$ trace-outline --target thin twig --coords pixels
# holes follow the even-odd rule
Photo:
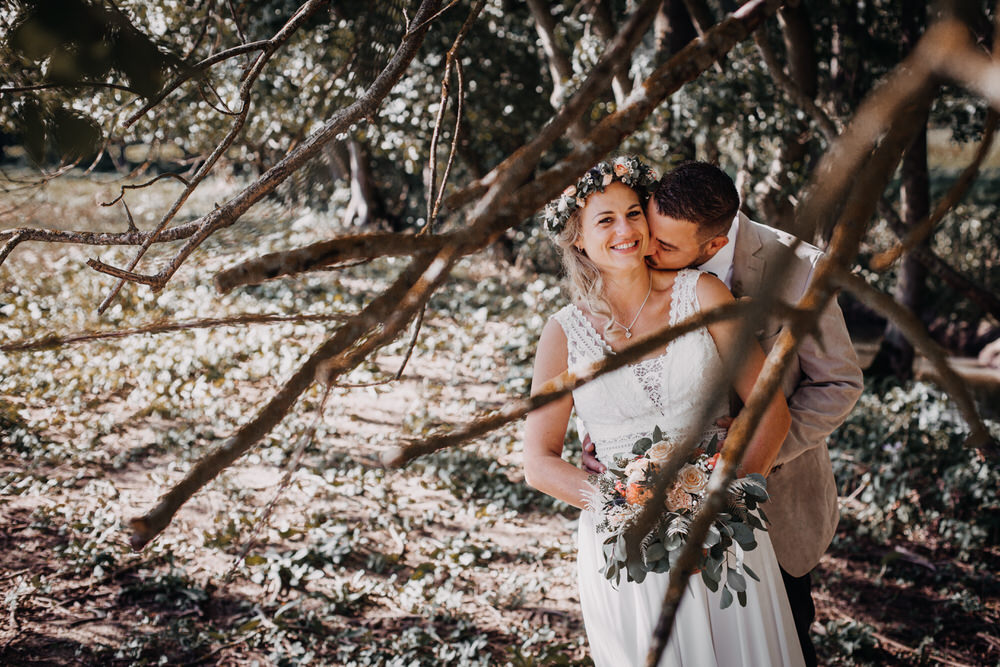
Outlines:
[[[165,178],[171,178],[179,181],[186,186],[190,186],[189,181],[179,174],[168,172],[164,172],[149,180],[140,184],[128,184],[120,187],[120,194],[113,200],[106,202],[101,202],[101,206],[106,207],[112,206],[124,197],[126,190],[145,188]]]

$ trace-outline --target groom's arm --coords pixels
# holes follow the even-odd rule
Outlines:
[[[846,418],[863,391],[863,375],[840,308],[834,298],[822,314],[817,328],[822,338],[822,346],[813,335],[806,337],[800,344],[798,356],[802,376],[795,390],[787,399],[792,421],[789,433],[774,464],[783,464],[820,445]]]

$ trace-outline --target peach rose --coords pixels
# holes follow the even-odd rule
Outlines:
[[[624,176],[629,173],[629,169],[627,165],[623,163],[614,163],[614,174],[620,178]]]
[[[707,474],[697,467],[687,463],[678,473],[678,486],[686,492],[693,494],[700,494],[705,488],[707,484],[708,478]]]
[[[676,484],[667,495],[665,503],[666,508],[671,511],[679,511],[693,508],[691,496]]]

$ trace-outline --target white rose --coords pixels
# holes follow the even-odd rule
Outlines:
[[[633,460],[627,465],[624,471],[628,479],[628,483],[632,483],[642,481],[645,477],[647,470],[651,463],[650,459],[644,457],[640,457]]]

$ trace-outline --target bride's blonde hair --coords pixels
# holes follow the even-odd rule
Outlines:
[[[582,215],[582,208],[578,208],[569,215],[561,231],[552,238],[560,251],[561,259],[573,296],[582,301],[593,314],[608,318],[604,331],[608,333],[613,321],[613,314],[610,304],[604,296],[604,280],[599,268],[576,245],[580,235]]]

